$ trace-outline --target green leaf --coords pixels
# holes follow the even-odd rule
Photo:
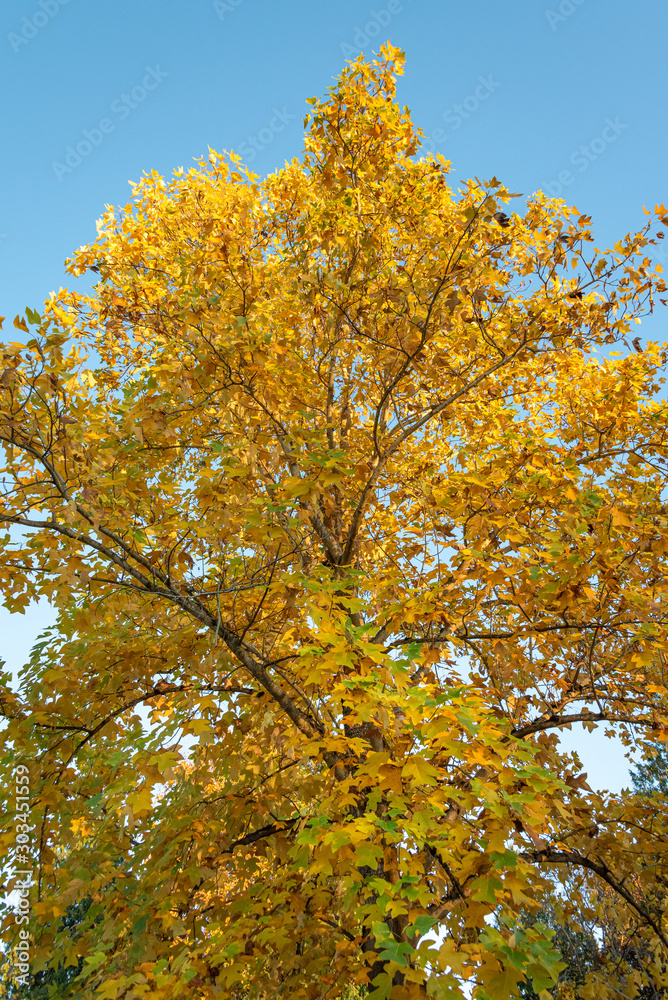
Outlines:
[[[32,325],[41,325],[42,319],[39,313],[29,307],[26,307],[25,311],[28,321]]]
[[[399,965],[404,967],[408,965],[408,957],[414,953],[414,949],[409,943],[393,940],[388,942],[383,942],[382,949],[378,956],[381,961],[392,961]]]
[[[423,936],[428,933],[437,922],[436,918],[430,916],[426,914],[422,914],[415,918],[411,926],[411,930],[418,934],[419,936]]]
[[[500,892],[503,888],[502,882],[497,878],[492,876],[482,879],[477,879],[474,884],[475,889],[472,893],[471,898],[476,901],[480,901],[495,905],[497,901],[497,892]]]

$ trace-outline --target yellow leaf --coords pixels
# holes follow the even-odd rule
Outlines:
[[[411,758],[402,768],[402,777],[409,781],[414,781],[421,784],[433,785],[437,783],[439,776],[439,772],[431,763],[427,761],[421,756],[416,756]]]

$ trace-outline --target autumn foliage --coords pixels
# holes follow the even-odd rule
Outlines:
[[[0,589],[12,612],[43,596],[59,609],[58,625],[37,645],[18,691],[4,678],[5,766],[13,753],[32,768],[32,827],[40,880],[33,899],[34,970],[83,962],[75,997],[335,1000],[366,984],[371,997],[500,1000],[518,996],[522,982],[550,997],[562,966],[548,925],[531,918],[567,873],[572,895],[558,903],[571,926],[612,899],[646,964],[603,966],[579,988],[583,997],[609,998],[667,982],[668,928],[662,909],[668,866],[668,806],[659,798],[594,793],[573,756],[559,751],[558,734],[576,720],[641,745],[667,739],[668,509],[665,496],[668,413],[661,391],[667,346],[639,341],[637,322],[666,292],[660,273],[652,272],[648,244],[668,221],[663,205],[609,250],[594,249],[589,217],[539,193],[512,212],[512,196],[496,178],[452,188],[442,156],[419,158],[420,132],[394,98],[403,55],[388,44],[375,62],[352,62],[325,98],[311,101],[303,155],[266,179],[249,173],[234,154],[210,156],[190,171],[143,177],[124,211],[106,210],[94,241],[68,262],[72,274],[97,273],[91,295],[62,291],[16,322],[28,343],[4,342],[0,394],[2,467]],[[61,921],[68,907],[88,899],[75,932]],[[2,843],[13,847],[12,811],[7,805]]]

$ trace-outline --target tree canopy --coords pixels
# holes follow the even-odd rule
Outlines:
[[[68,270],[98,275],[90,295],[63,290],[15,321],[28,342],[4,342],[0,392],[2,465],[0,587],[11,612],[45,596],[58,610],[58,625],[39,641],[16,689],[3,677],[4,767],[17,757],[31,768],[31,814],[37,881],[33,897],[34,972],[83,966],[70,995],[105,998],[336,998],[366,991],[370,997],[498,1000],[518,996],[523,982],[550,997],[562,966],[552,926],[525,918],[549,899],[555,874],[571,880],[563,917],[611,899],[649,958],[643,969],[618,967],[581,986],[582,996],[611,997],[667,981],[668,934],[659,891],[668,873],[668,809],[663,799],[593,792],[573,755],[559,749],[559,733],[577,721],[639,744],[668,740],[666,506],[668,411],[662,392],[667,346],[637,339],[637,324],[667,290],[647,248],[668,221],[664,205],[609,249],[596,249],[589,217],[539,192],[511,211],[512,194],[495,178],[451,185],[443,156],[419,157],[421,132],[395,98],[404,55],[388,43],[375,60],[351,62],[324,98],[310,100],[303,155],[264,179],[248,171],[234,153],[209,156],[168,181],[151,172],[136,184],[128,207],[104,212],[95,242],[76,251]],[[3,845],[15,844],[11,797],[2,820]],[[61,918],[79,904],[76,936]]]

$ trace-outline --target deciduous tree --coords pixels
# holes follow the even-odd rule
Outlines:
[[[668,737],[668,696],[663,671],[668,613],[666,472],[668,413],[660,391],[667,347],[631,338],[666,286],[651,268],[647,245],[668,217],[663,205],[609,250],[595,249],[588,217],[539,193],[513,213],[510,194],[496,178],[451,186],[443,157],[419,158],[420,132],[395,97],[403,55],[388,44],[375,62],[352,62],[326,97],[311,101],[303,155],[264,180],[248,172],[236,156],[215,154],[169,180],[147,174],[124,211],[106,210],[95,242],[77,251],[69,265],[72,275],[94,270],[99,280],[90,295],[62,291],[15,323],[30,337],[2,347],[0,434],[4,447],[0,584],[10,611],[46,596],[59,611],[58,627],[36,650],[19,692],[4,684],[5,741],[32,767],[32,825],[39,875],[34,900],[35,968],[83,960],[78,996],[106,998],[336,998],[358,988],[376,998],[511,998],[526,978],[538,992],[552,986],[561,967],[550,929],[538,922],[519,931],[520,914],[541,904],[555,871],[583,872],[611,892],[646,944],[655,981],[663,975],[668,933],[649,887],[666,878],[667,811],[662,802],[594,793],[558,743],[559,731],[577,720],[646,742]],[[76,942],[55,927],[68,906],[90,896]],[[14,843],[9,807],[2,844]],[[616,996],[612,980],[597,996]]]

